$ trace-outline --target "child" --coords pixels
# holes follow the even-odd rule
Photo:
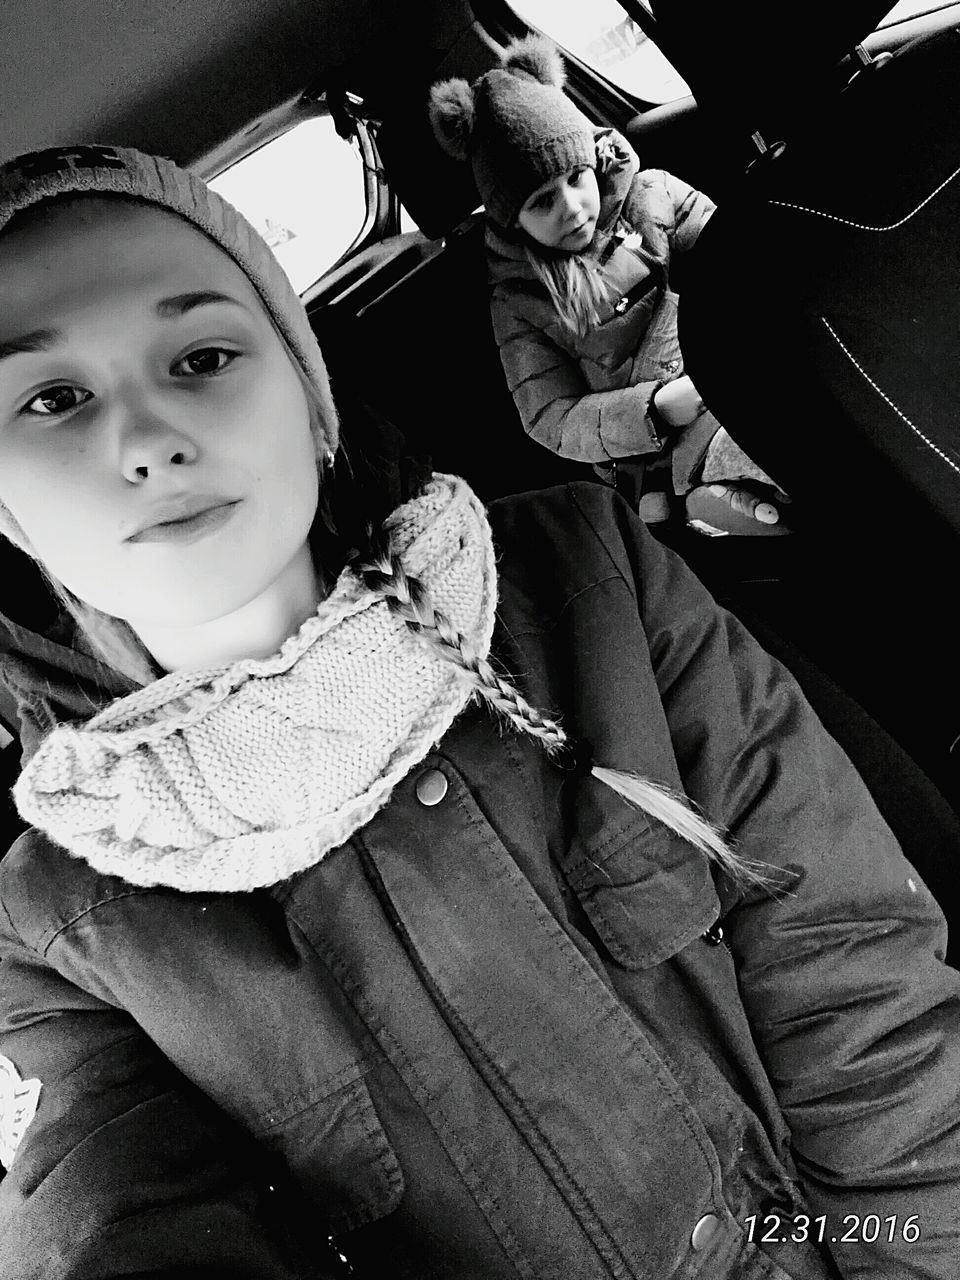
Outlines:
[[[486,1280],[526,1277],[954,1277],[960,1242],[960,978],[943,964],[944,920],[850,767],[789,678],[603,485],[582,484],[501,500],[486,513],[462,480],[398,467],[368,483],[345,466],[324,367],[302,307],[264,244],[236,211],[175,165],[127,149],[79,147],[21,158],[0,171],[0,528],[42,570],[63,610],[53,624],[5,578],[3,675],[19,701],[25,764],[14,794],[29,829],[0,866],[0,1265],[5,1280],[228,1276],[257,1280],[396,1276]]]
[[[786,498],[744,454],[705,407],[684,368],[677,333],[677,297],[669,284],[672,259],[691,250],[714,207],[708,198],[662,170],[640,171],[636,155],[619,132],[594,128],[562,92],[564,69],[554,45],[538,36],[510,44],[499,66],[470,85],[457,78],[433,87],[429,111],[437,139],[450,154],[469,161],[485,208],[493,325],[508,382],[527,432],[561,456],[591,463],[640,504],[640,513],[651,522],[668,517],[666,490],[684,498],[687,519],[697,527],[752,534],[787,532],[773,499]]]

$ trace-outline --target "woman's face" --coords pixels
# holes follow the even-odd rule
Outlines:
[[[162,209],[96,201],[62,210],[0,236],[0,498],[12,512],[43,565],[85,603],[129,622],[139,634],[158,627],[191,628],[222,618],[266,595],[302,560],[317,501],[316,459],[304,386],[253,287],[229,257],[190,224]]]
[[[523,205],[518,215],[518,225],[537,242],[549,248],[577,252],[587,247],[595,233],[600,207],[600,197],[595,171],[591,168],[577,168],[547,182],[535,190]]]

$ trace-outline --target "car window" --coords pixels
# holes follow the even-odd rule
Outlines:
[[[596,69],[628,93],[648,103],[662,104],[687,95],[690,88],[658,47],[626,13],[617,0],[528,0],[510,0],[512,8],[525,22],[552,38],[580,60]],[[879,27],[885,27],[915,16],[949,6],[956,0],[900,0],[883,19]],[[650,7],[646,0],[640,0],[646,9]]]
[[[513,10],[527,23],[550,37],[572,54],[604,75],[628,93],[648,103],[662,104],[687,95],[689,91],[687,84],[657,47],[625,12],[617,0],[591,0],[586,4],[579,0],[510,0]]]
[[[307,119],[222,172],[208,184],[241,211],[265,238],[296,289],[301,294],[344,254],[359,234],[365,220],[366,200],[362,160],[356,147],[338,137],[330,115]]]
[[[901,0],[901,2],[894,5],[879,25],[882,28],[915,16],[951,6],[956,0],[945,0],[945,2],[937,3],[933,0]]]

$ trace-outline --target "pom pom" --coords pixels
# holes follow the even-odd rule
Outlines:
[[[455,159],[464,160],[468,159],[470,139],[473,131],[475,118],[475,106],[473,90],[465,79],[454,78],[433,86],[430,95],[429,114],[434,133],[441,147]]]
[[[555,44],[544,36],[532,35],[514,42],[506,48],[502,57],[502,64],[507,70],[525,72],[543,84],[559,89],[564,85],[566,77],[563,61]]]

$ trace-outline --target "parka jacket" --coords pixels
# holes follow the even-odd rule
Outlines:
[[[488,221],[486,237],[492,323],[507,381],[527,433],[550,450],[570,459],[598,464],[643,454],[653,459],[665,448],[662,427],[649,406],[656,389],[684,373],[677,326],[678,295],[669,287],[673,256],[690,251],[715,207],[708,197],[661,169],[639,171],[639,161],[629,144],[615,130],[596,130],[601,207],[594,240],[582,257],[595,265],[608,287],[609,299],[602,307],[600,324],[582,338],[561,321],[543,283],[535,276],[519,233],[511,238]],[[709,414],[673,445],[674,491],[686,492],[692,473],[720,424]]]
[[[187,894],[103,876],[32,831],[0,862],[0,1054],[41,1092],[0,1189],[0,1274],[7,1280],[228,1276],[260,1280],[352,1277],[773,1280],[956,1280],[960,1249],[960,975],[943,964],[944,919],[839,747],[825,734],[791,678],[602,485],[582,484],[501,500],[490,508],[502,582],[495,650],[535,705],[558,712],[594,760],[683,788],[748,857],[770,864],[777,888],[736,886],[693,849],[594,779],[581,759],[562,766],[476,708],[466,711],[367,826],[305,873],[261,892]],[[53,644],[22,657],[15,671],[27,727],[70,712]],[[72,714],[91,713],[82,687]]]

